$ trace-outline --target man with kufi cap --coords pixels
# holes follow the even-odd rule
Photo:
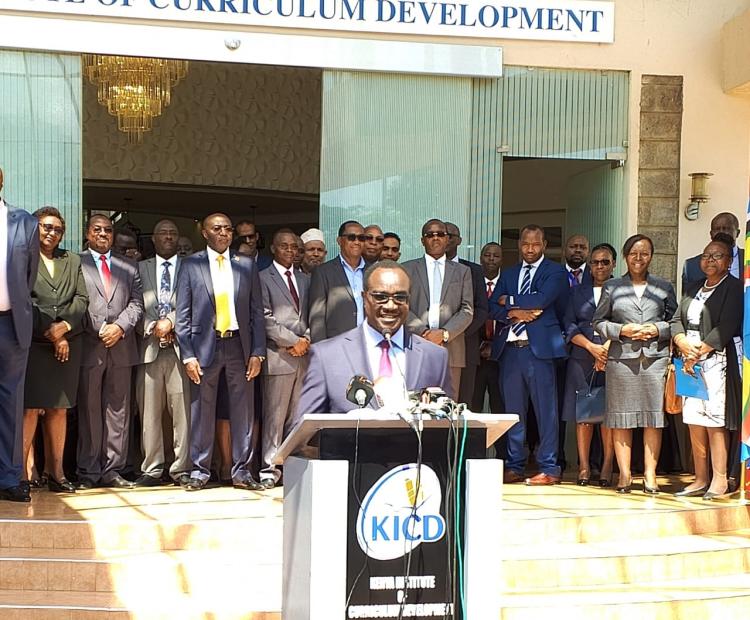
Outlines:
[[[302,262],[302,269],[304,273],[309,274],[317,267],[324,262],[327,254],[327,250],[325,245],[323,232],[319,229],[315,228],[310,228],[301,235],[305,250]]]

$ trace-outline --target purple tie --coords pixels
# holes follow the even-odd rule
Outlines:
[[[390,344],[388,340],[384,339],[377,345],[381,348],[381,356],[379,366],[378,378],[383,377],[392,377],[392,367],[389,355]]]

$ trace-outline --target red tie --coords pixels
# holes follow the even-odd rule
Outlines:
[[[101,273],[104,286],[105,290],[105,294],[109,299],[111,288],[111,271],[107,262],[107,259],[105,255],[100,255],[101,267]]]
[[[288,269],[285,274],[290,292],[294,302],[295,307],[298,313],[300,309],[299,306],[299,297],[293,281],[291,275],[292,275]]]
[[[489,318],[485,323],[485,340],[490,341],[493,339],[494,335],[495,325],[495,321]],[[488,280],[487,285],[487,295],[488,299],[492,296],[493,288],[493,282]]]

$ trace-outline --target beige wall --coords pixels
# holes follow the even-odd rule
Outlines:
[[[86,81],[84,85],[83,110],[83,176],[87,179],[105,179],[263,189],[318,194],[319,188],[321,102],[321,74],[319,70],[196,62],[191,62],[188,77],[173,90],[171,104],[155,122],[153,131],[145,134],[143,144],[130,146],[125,135],[117,130],[117,123],[97,101],[95,88]]]

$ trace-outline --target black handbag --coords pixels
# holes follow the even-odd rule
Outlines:
[[[593,370],[587,388],[576,391],[576,406],[575,410],[577,423],[598,424],[603,422],[606,406],[606,398],[605,386],[594,386],[593,384],[597,371]]]

